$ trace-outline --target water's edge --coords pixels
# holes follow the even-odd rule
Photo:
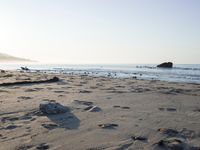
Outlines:
[[[97,76],[102,76],[125,78],[135,78],[147,80],[158,80],[170,82],[189,83],[196,83],[200,84],[200,64],[186,64],[176,65],[176,63],[172,69],[163,69],[155,67],[156,65],[151,64],[139,65],[141,64],[125,65],[77,65],[55,64],[1,64],[1,69],[10,70],[19,70],[21,66],[26,66],[33,71],[53,72],[57,73],[70,74],[85,74]]]

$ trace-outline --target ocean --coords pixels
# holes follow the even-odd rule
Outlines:
[[[21,66],[26,66],[33,71],[37,71],[50,72],[68,74],[86,74],[96,76],[106,76],[116,78],[134,78],[146,80],[158,80],[170,82],[191,83],[195,83],[200,84],[200,64],[175,64],[173,68],[171,69],[157,68],[155,64],[143,64],[111,65],[102,65],[98,64],[94,65],[77,65],[57,64],[1,64],[1,65],[0,69],[13,70],[19,70]]]

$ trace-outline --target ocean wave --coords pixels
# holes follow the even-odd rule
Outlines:
[[[200,67],[198,68],[195,67],[193,68],[193,67],[177,67],[176,66],[172,68],[166,68],[166,69],[176,69],[176,70],[192,70],[192,71],[200,71]],[[136,66],[136,68],[146,68],[146,69],[163,69],[163,68],[159,68],[154,66]],[[164,69],[165,69],[165,68]]]
[[[179,67],[173,67],[173,69],[182,70],[191,70],[196,71],[194,70],[200,71],[200,68],[191,68]]]

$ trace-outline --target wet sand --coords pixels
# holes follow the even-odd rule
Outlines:
[[[36,83],[5,86],[0,86],[0,150],[32,150],[37,149],[68,150],[72,149],[77,150],[99,150],[104,149],[109,150],[113,150],[117,149],[122,150],[126,149],[141,150],[180,150],[199,150],[200,144],[200,84],[170,83],[158,81],[147,81],[127,78],[123,79],[104,77],[94,77],[86,75],[74,75],[35,73],[12,72],[7,71],[0,73],[0,84],[4,83],[30,81],[47,80],[57,76],[61,81],[50,83]],[[55,115],[46,115],[41,113],[39,109],[39,105],[44,102],[56,102],[70,109],[67,113]]]

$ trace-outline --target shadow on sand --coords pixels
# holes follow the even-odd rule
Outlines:
[[[80,120],[69,110],[68,112],[60,114],[52,115],[46,115],[51,121],[57,125],[57,128],[63,128],[67,130],[78,129],[80,125]]]

